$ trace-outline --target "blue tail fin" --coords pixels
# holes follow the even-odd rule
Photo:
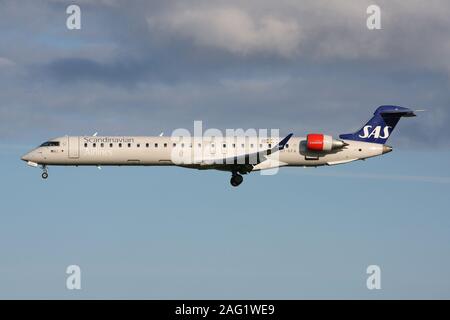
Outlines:
[[[415,116],[414,112],[408,108],[386,105],[378,107],[374,113],[374,115],[361,129],[354,133],[346,134],[342,134],[339,136],[341,139],[352,140],[384,144],[387,140],[401,117],[411,117]]]

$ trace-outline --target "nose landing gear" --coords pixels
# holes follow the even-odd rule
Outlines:
[[[46,166],[44,164],[42,167],[43,172],[41,176],[44,180],[48,178],[48,171]]]
[[[243,181],[243,177],[239,174],[237,172],[233,172],[230,180],[230,184],[234,187],[236,187],[240,185]]]

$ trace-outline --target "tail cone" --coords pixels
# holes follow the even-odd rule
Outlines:
[[[392,151],[393,149],[393,148],[389,146],[383,145],[382,155],[383,154],[388,153]]]

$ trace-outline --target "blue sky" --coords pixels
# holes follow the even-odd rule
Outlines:
[[[450,7],[446,1],[409,1],[407,7],[399,1],[381,1],[383,30],[371,32],[365,28],[367,1],[348,4],[320,1],[292,1],[141,2],[125,7],[118,1],[76,1],[82,9],[82,30],[69,32],[65,27],[67,1],[22,2],[0,0],[0,156],[4,171],[1,181],[0,268],[0,298],[401,298],[450,298],[450,287],[449,146],[449,84],[448,43]],[[228,173],[174,168],[50,168],[50,179],[42,181],[39,171],[20,162],[20,156],[46,139],[66,134],[155,135],[181,127],[192,128],[194,120],[203,120],[205,128],[275,128],[301,136],[313,131],[337,134],[361,127],[379,104],[393,104],[429,110],[416,118],[401,120],[388,143],[395,151],[381,157],[342,166],[311,169],[284,168],[276,176],[249,175],[238,189],[230,187]],[[67,265],[78,264],[82,271],[82,291],[68,291],[65,287]],[[382,269],[382,290],[370,292],[366,287],[366,268],[373,263]]]
[[[229,187],[227,174],[220,172],[203,172],[174,168],[52,168],[49,180],[41,181],[39,170],[28,168],[18,161],[20,152],[2,148],[2,162],[5,169],[1,185],[3,222],[0,227],[0,249],[2,253],[0,297],[5,298],[339,298],[449,298],[450,286],[448,245],[450,241],[450,219],[448,215],[450,180],[446,167],[450,157],[448,152],[425,153],[408,151],[393,152],[381,158],[350,164],[346,166],[311,169],[284,169],[276,176],[249,175],[238,189]],[[68,291],[65,287],[65,268],[73,263],[82,268],[82,290],[78,292]],[[366,289],[366,266],[378,264],[382,271],[382,290],[374,292]]]

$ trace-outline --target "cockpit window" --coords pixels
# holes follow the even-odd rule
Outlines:
[[[39,146],[42,147],[55,147],[60,146],[60,142],[58,141],[48,141],[43,143]]]

